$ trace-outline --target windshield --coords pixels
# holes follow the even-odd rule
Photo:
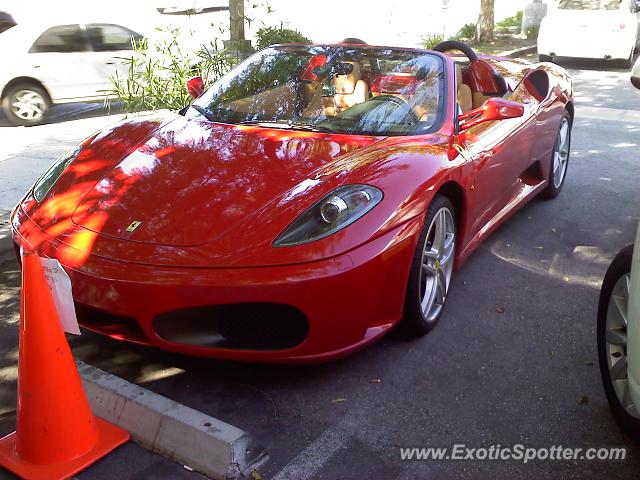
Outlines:
[[[317,130],[333,133],[381,135],[406,135],[427,133],[438,126],[443,108],[443,61],[436,55],[423,52],[362,46],[276,46],[258,52],[223,77],[194,102],[194,108],[188,109],[187,116],[204,115],[212,121],[235,124],[262,124],[284,128]]]
[[[576,10],[618,10],[621,8],[622,0],[561,0],[558,6],[559,9]]]

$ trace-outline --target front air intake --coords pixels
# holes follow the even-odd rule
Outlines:
[[[162,339],[174,343],[210,348],[268,350],[280,350],[292,348],[302,343],[309,333],[308,321],[302,312],[289,305],[273,303],[241,303],[233,304],[197,307],[177,310],[158,315],[154,320],[153,325],[156,332]]]

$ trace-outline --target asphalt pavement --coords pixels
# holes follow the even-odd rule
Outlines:
[[[629,111],[640,111],[640,94],[628,81],[628,72],[600,64],[568,64],[575,79],[577,105],[570,165],[564,190],[555,201],[534,200],[485,241],[454,278],[446,310],[437,328],[424,338],[411,341],[392,333],[380,342],[344,360],[317,366],[272,366],[239,364],[190,358],[112,342],[90,334],[72,340],[74,354],[82,360],[252,433],[264,444],[272,459],[260,472],[262,478],[306,480],[310,479],[535,478],[549,479],[636,478],[640,467],[640,449],[619,431],[609,412],[597,368],[595,320],[600,283],[610,261],[621,248],[632,242],[640,213],[639,122]],[[401,447],[449,447],[461,443],[471,447],[524,445],[534,447],[628,447],[629,453],[626,461],[492,461],[400,460]],[[19,277],[14,262],[0,267],[0,425],[10,429],[15,390]],[[147,453],[127,450],[141,448],[129,443],[120,456],[104,460],[78,478],[173,478],[190,473],[173,463]],[[0,179],[23,175],[20,168],[25,148],[17,146],[11,154],[0,153]],[[42,170],[49,160],[41,151],[29,159],[30,171]],[[11,134],[18,129],[0,128],[0,138]],[[12,195],[1,190],[0,201]],[[37,148],[45,148],[49,134]]]

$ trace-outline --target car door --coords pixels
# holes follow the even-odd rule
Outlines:
[[[102,86],[102,90],[109,90],[113,88],[113,84],[112,80],[116,75],[120,78],[127,78],[128,74],[129,64],[126,60],[132,57],[133,49],[133,42],[140,42],[143,36],[129,29],[118,25],[105,23],[101,24],[95,23],[86,25],[87,35],[93,51],[94,59],[93,59],[96,70],[100,72]]]
[[[54,26],[45,30],[36,38],[29,51],[27,63],[24,75],[33,77],[40,80],[47,89],[53,101],[68,101],[91,98],[97,95],[97,85],[99,81],[99,76],[93,67],[91,60],[91,52],[84,32],[79,24],[70,24]]]
[[[535,131],[535,119],[536,107],[530,104],[524,104],[524,113],[522,117],[484,123],[471,128],[463,133],[465,153],[473,167],[473,188],[470,194],[472,198],[471,226],[472,236],[476,235],[494,219],[506,211],[518,194],[518,188],[522,187],[522,179],[531,162],[531,152]]]

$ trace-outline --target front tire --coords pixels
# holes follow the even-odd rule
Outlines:
[[[551,199],[557,197],[562,189],[567,173],[570,156],[572,121],[571,115],[566,110],[563,115],[552,154],[550,160],[550,166],[548,184],[541,194],[542,198]]]
[[[598,309],[597,334],[599,365],[604,388],[614,418],[621,428],[637,442],[640,442],[640,414],[629,396],[627,373],[627,328],[630,273],[634,246],[630,245],[624,249],[615,257],[605,276],[601,290]]]
[[[455,212],[449,198],[437,194],[427,211],[425,223],[417,245],[409,275],[402,326],[405,332],[412,336],[422,336],[432,330],[440,319],[445,305],[452,276],[456,250],[456,231]]]
[[[48,95],[44,89],[38,86],[31,84],[20,84],[10,87],[3,97],[2,106],[4,113],[8,119],[13,125],[22,126],[29,126],[41,124],[45,121],[51,107],[51,101]]]

